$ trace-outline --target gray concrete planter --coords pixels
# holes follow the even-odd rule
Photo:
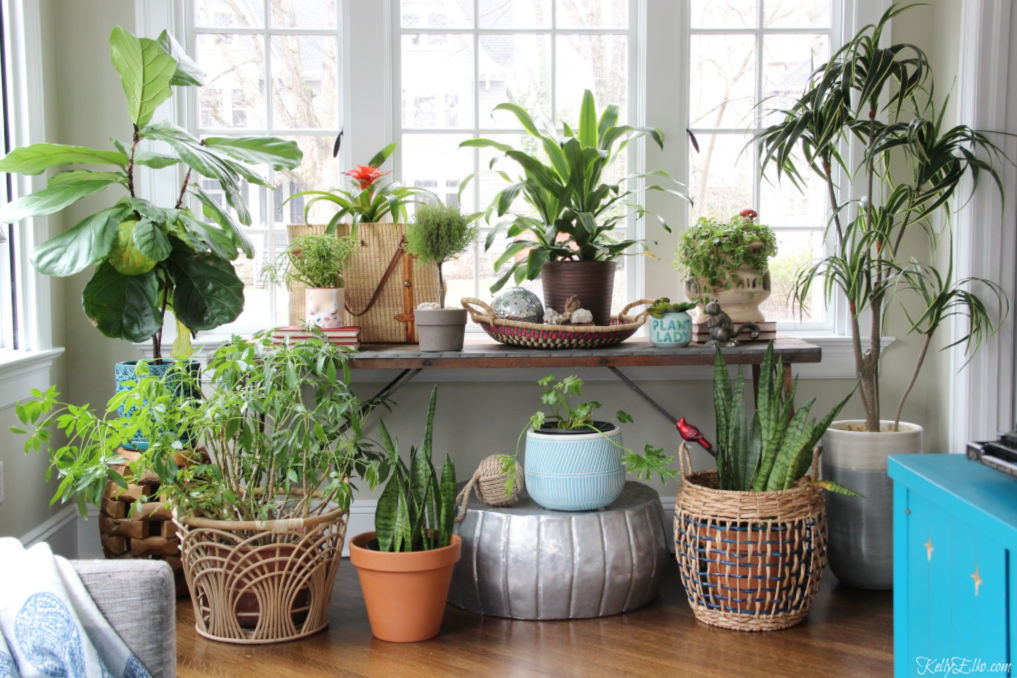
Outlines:
[[[892,483],[887,475],[887,456],[895,454],[921,453],[923,429],[919,425],[902,422],[898,433],[885,431],[893,422],[881,421],[884,430],[878,433],[849,429],[865,425],[863,420],[834,421],[823,437],[822,478],[840,483],[865,496],[858,498],[832,493],[827,494],[829,538],[828,546],[831,569],[842,584],[858,588],[883,590],[893,588],[893,510]]]
[[[447,309],[416,309],[415,317],[420,351],[429,352],[456,351],[462,350],[467,316],[466,310],[461,308]]]

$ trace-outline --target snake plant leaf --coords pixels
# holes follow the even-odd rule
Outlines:
[[[32,261],[37,270],[44,274],[63,277],[75,274],[105,258],[110,252],[116,239],[118,223],[131,212],[123,202],[118,204],[87,217],[71,228],[40,245],[32,255]]]
[[[453,531],[455,516],[455,507],[457,492],[456,474],[454,464],[450,456],[446,455],[441,471],[440,494],[439,533],[439,540],[436,546],[440,548],[449,545]]]
[[[157,107],[172,95],[170,84],[177,70],[178,62],[155,40],[135,37],[118,25],[113,29],[109,40],[112,62],[119,74],[127,102],[130,118],[138,129],[148,125]]]
[[[396,515],[398,511],[399,495],[397,483],[391,482],[386,485],[378,499],[375,514],[375,529],[380,551],[387,552],[392,551],[395,534]]]
[[[808,439],[810,432],[807,425],[807,421],[811,404],[811,402],[796,411],[788,424],[783,442],[766,481],[765,491],[771,491],[783,489],[789,470],[798,454]]]
[[[172,307],[178,318],[194,331],[209,330],[234,320],[242,311],[244,302],[243,285],[231,263],[209,252],[194,252],[176,240],[173,252],[165,262],[166,271],[173,281]]]
[[[731,401],[731,386],[728,375],[726,364],[719,348],[715,352],[713,390],[716,427],[716,439],[719,449],[728,449],[728,443]]]
[[[102,150],[81,146],[45,143],[39,143],[15,149],[2,159],[0,159],[0,171],[30,175],[36,175],[52,167],[76,164],[111,164],[123,169],[127,168],[128,158],[123,152]]]
[[[120,274],[105,260],[97,268],[94,274],[82,291],[82,304],[86,315],[104,335],[139,342],[151,339],[161,327],[162,321],[158,306],[158,282],[154,270],[141,275],[129,276]]]
[[[831,492],[854,497],[862,497],[865,496],[834,481],[826,480],[818,480],[813,483]]]

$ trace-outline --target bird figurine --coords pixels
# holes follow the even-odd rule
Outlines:
[[[707,441],[698,428],[686,422],[685,417],[681,417],[676,423],[675,426],[684,440],[690,442],[694,442],[698,443],[708,451],[712,451],[712,445]]]

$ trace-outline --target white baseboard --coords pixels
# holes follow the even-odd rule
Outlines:
[[[55,554],[64,556],[69,558],[78,557],[78,545],[77,534],[78,515],[76,506],[68,505],[19,538],[26,548],[40,542],[47,542]]]

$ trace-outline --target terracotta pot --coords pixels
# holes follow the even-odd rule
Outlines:
[[[305,292],[305,321],[308,326],[316,326],[322,329],[333,329],[345,327],[344,316],[345,294],[344,288],[307,288]]]
[[[701,278],[687,279],[685,283],[685,290],[688,298],[694,300],[706,298],[718,300],[723,311],[729,315],[734,323],[754,322],[758,323],[766,321],[758,306],[769,297],[771,292],[771,282],[769,270],[761,274],[749,265],[738,268],[731,274],[734,279],[731,289],[720,286],[710,286],[706,280]],[[693,322],[705,322],[706,315],[701,303],[695,308]]]
[[[349,545],[351,561],[357,568],[373,635],[378,639],[394,642],[418,642],[438,635],[444,613],[454,566],[460,557],[462,543],[459,535],[453,535],[449,546],[425,551],[399,553],[383,552],[368,548],[368,544],[376,539],[376,532],[368,532],[355,536]]]
[[[614,280],[616,263],[612,261],[600,262],[557,261],[544,263],[540,276],[543,288],[544,307],[563,312],[567,298],[573,295],[579,296],[582,308],[592,311],[594,325],[605,326],[610,324]]]
[[[419,344],[419,350],[425,352],[461,351],[463,347],[465,327],[467,319],[467,311],[462,308],[448,308],[444,309],[417,309],[414,314]]]

